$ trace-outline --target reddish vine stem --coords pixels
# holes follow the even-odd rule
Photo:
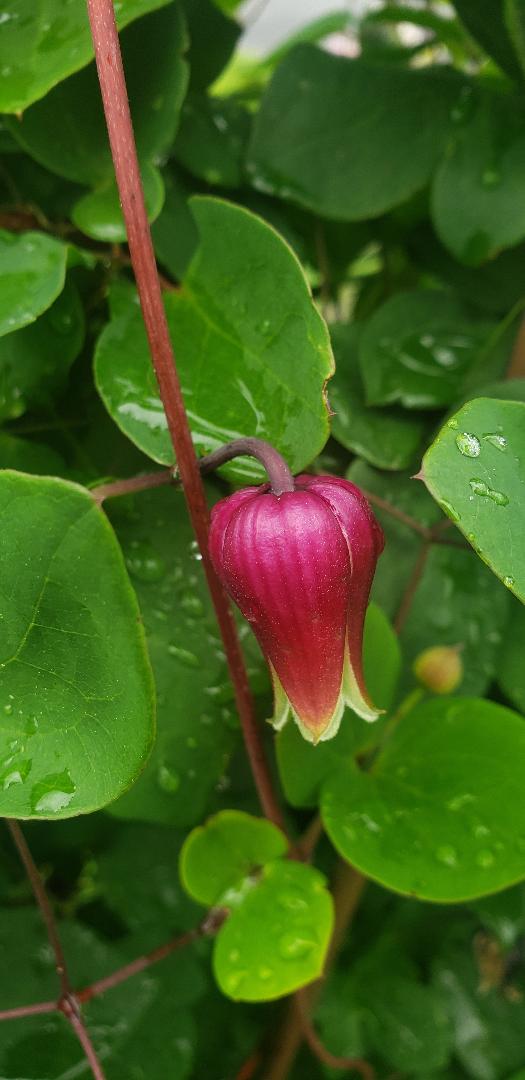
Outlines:
[[[34,861],[23,833],[17,821],[7,818],[6,823],[25,869],[31,885],[32,890],[41,913],[54,954],[56,970],[60,981],[62,995],[69,995],[72,989],[60,940],[54,916],[49,899],[46,892],[42,878]]]
[[[257,724],[252,696],[231,610],[225,594],[213,570],[208,551],[208,512],[203,485],[193,445],[165,315],[143,194],[112,0],[86,0],[104,109],[118,188],[127,230],[128,242],[154,368],[192,524],[203,559],[203,563],[223,642],[248,755],[262,808],[268,818],[282,828],[284,824],[280,807],[274,791]]]
[[[0,1010],[0,1022],[4,1021],[53,1012],[57,1010],[57,1002],[54,1000],[29,1005],[16,1007],[4,1010]]]
[[[399,635],[403,628],[407,618],[418,587],[424,571],[431,546],[431,542],[427,542],[423,543],[420,550],[411,575],[409,579],[401,599],[394,622],[394,628]]]
[[[61,1006],[61,1010],[68,1020],[76,1035],[91,1069],[94,1080],[107,1080],[101,1066],[87,1030],[77,1009],[75,999],[71,1001],[64,1001]]]

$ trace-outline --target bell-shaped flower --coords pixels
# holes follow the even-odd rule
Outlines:
[[[350,482],[335,477],[301,475],[293,480],[293,489],[275,495],[269,485],[245,488],[218,503],[213,509],[210,532],[210,554],[219,579],[252,627],[270,668],[274,690],[275,708],[272,723],[280,730],[291,712],[306,740],[315,743],[335,736],[346,704],[365,720],[374,720],[379,712],[370,701],[363,677],[362,652],[364,620],[376,563],[383,546],[383,534],[363,494]]]

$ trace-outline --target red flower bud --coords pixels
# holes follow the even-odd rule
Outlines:
[[[378,714],[367,694],[362,671],[362,644],[364,620],[377,559],[383,549],[383,535],[364,496],[352,483],[335,477],[301,475],[294,480],[294,489],[274,494],[268,485],[246,488],[219,502],[212,511],[210,534],[210,555],[219,578],[252,627],[270,667],[274,687],[275,709],[272,723],[279,730],[291,712],[305,738],[312,743],[328,739],[337,733],[345,703],[366,720],[374,720]]]

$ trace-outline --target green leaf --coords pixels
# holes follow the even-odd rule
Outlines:
[[[512,592],[525,602],[525,561],[523,553],[523,498],[525,491],[524,453],[525,449],[525,403],[480,398],[467,404],[447,422],[426,454],[423,463],[423,479],[429,491],[464,534],[480,556]]]
[[[452,72],[441,69],[413,70],[406,68],[374,65],[333,56],[311,46],[299,45],[282,61],[266,91],[254,127],[247,167],[255,187],[298,203],[323,216],[351,222],[376,216],[407,200],[427,183],[447,139],[451,111],[463,83]]]
[[[330,838],[341,855],[368,876],[395,891],[432,901],[457,902],[497,891],[525,877],[525,814],[519,778],[525,765],[525,721],[514,712],[480,699],[442,698],[416,707],[400,722],[369,774],[347,765],[325,781],[321,803],[323,822]]]
[[[473,910],[480,918],[484,928],[496,936],[503,949],[515,948],[525,931],[525,889],[522,883],[500,893],[477,900],[471,906]]]
[[[454,6],[461,20],[471,35],[505,72],[515,79],[520,77],[520,69],[504,19],[504,0],[454,0]]]
[[[84,338],[84,314],[78,293],[74,286],[69,281],[55,302],[37,320],[23,329],[0,337],[0,419],[14,419],[20,416],[29,408],[38,408],[50,404],[55,396],[62,388],[72,363],[80,351]]]
[[[272,860],[286,853],[287,841],[281,831],[271,823],[237,810],[224,810],[209,819],[205,825],[193,830],[185,840],[180,857],[180,876],[186,891],[197,901],[207,906],[213,906],[228,902],[227,893],[241,886],[245,879]]]
[[[416,417],[405,414],[400,410],[376,409],[366,405],[362,378],[358,361],[359,328],[357,324],[332,325],[330,331],[336,359],[336,373],[329,387],[330,404],[334,414],[332,420],[332,434],[340,444],[379,468],[396,470],[409,467],[414,462],[423,437],[423,421]]]
[[[64,462],[58,453],[53,449],[44,444],[1,432],[0,437],[0,469],[8,469],[42,475],[63,475],[65,468]]]
[[[326,888],[324,877],[315,868],[294,862],[277,860],[265,867],[259,880],[246,893],[220,930],[215,942],[213,962],[215,976],[222,992],[237,1001],[268,1001],[288,994],[321,976],[332,927],[333,916],[332,900]]]
[[[60,81],[86,65],[94,55],[86,9],[79,3],[65,4],[59,0],[41,0],[37,6],[30,0],[17,0],[16,9],[6,12],[8,17],[3,23],[0,53],[0,67],[2,71],[2,84],[0,92],[0,112],[19,113],[43,96]],[[120,29],[137,18],[164,5],[169,0],[126,0],[116,12],[117,23]]]
[[[201,821],[213,793],[223,774],[237,734],[231,703],[233,693],[228,677],[221,641],[182,495],[166,488],[145,492],[133,498],[113,500],[108,506],[139,601],[157,689],[157,741],[145,770],[130,792],[111,807],[111,812],[120,817],[185,826]],[[208,495],[215,497],[214,488],[208,487]]]
[[[17,235],[0,229],[0,336],[10,333],[31,323],[54,302],[64,287],[67,253],[67,246],[60,241],[41,233],[29,232]]]
[[[327,329],[314,305],[300,265],[284,241],[260,219],[240,207],[212,198],[195,198],[191,203],[202,241],[191,264],[182,291],[165,297],[165,307],[195,443],[199,451],[208,451],[240,435],[256,435],[271,441],[286,457],[294,472],[301,470],[320,451],[329,433],[323,387],[333,368]],[[130,302],[127,314],[111,321],[97,342],[95,364],[96,382],[105,405],[117,424],[150,458],[169,465],[175,458],[152,370],[139,308]],[[229,474],[241,479],[261,477],[260,469],[248,459],[241,459],[229,468]],[[206,375],[213,357],[213,379]]]
[[[523,4],[523,0],[504,0],[504,14],[505,24],[515,50],[522,72],[525,72],[525,10]]]
[[[180,176],[166,170],[162,173],[165,190],[165,200],[160,214],[153,224],[151,230],[156,254],[159,261],[168,271],[172,277],[179,281],[184,277],[199,242],[198,230],[188,204],[188,190]]]
[[[93,239],[109,243],[120,243],[126,241],[127,235],[119,199],[118,189],[115,180],[111,178],[98,188],[81,197],[74,205],[71,214],[71,219],[81,231]],[[144,163],[141,168],[141,174],[149,222],[154,221],[161,211],[164,199],[164,187],[161,174],[156,167],[148,163]]]
[[[360,341],[359,356],[367,401],[374,406],[401,403],[406,407],[432,409],[449,404],[458,396],[466,376],[477,362],[480,349],[492,329],[492,324],[469,314],[453,296],[435,289],[400,293],[391,297],[377,309],[365,327]]]
[[[338,733],[334,739],[314,747],[303,739],[296,725],[289,722],[277,736],[276,745],[280,777],[288,801],[294,806],[316,806],[321,783],[346,760],[353,760],[356,754],[372,748],[382,737],[384,719],[369,724],[347,709]],[[368,608],[365,624],[363,656],[365,679],[374,703],[384,710],[390,709],[394,700],[401,664],[401,655],[398,640],[388,620],[379,607],[372,603]]]
[[[13,134],[22,147],[40,163],[57,174],[77,183],[96,186],[112,177],[113,169],[95,62],[61,83],[40,101],[25,111],[21,119],[13,119],[10,126]],[[134,24],[123,33],[121,39],[124,67],[138,153],[141,161],[151,161],[168,150],[174,138],[187,81],[187,63],[181,58],[185,43],[185,30],[178,4],[173,4]]]
[[[446,545],[434,545],[428,555],[401,632],[401,642],[405,663],[401,692],[406,693],[413,684],[411,673],[412,662],[423,649],[437,645],[462,645],[463,678],[458,691],[463,694],[482,696],[495,676],[502,638],[508,617],[509,605],[507,592],[482,563],[469,549]],[[374,511],[385,533],[386,543],[376,571],[372,593],[373,597],[392,618],[397,614],[421,549],[422,538],[409,526],[374,505]],[[423,485],[405,475],[380,473],[357,461],[348,472],[348,478],[366,491],[375,494],[426,527],[445,521]]]
[[[525,714],[525,668],[523,662],[525,650],[525,609],[520,605],[513,602],[511,615],[499,657],[497,676],[500,687],[513,705]]]
[[[0,739],[0,805],[2,815],[21,818],[69,817],[92,811],[111,802],[134,781],[150,749],[153,736],[153,694],[150,670],[136,604],[113,533],[88,492],[65,481],[6,472],[0,476],[0,501],[3,519],[2,542],[3,549],[1,591],[3,599],[2,664],[0,671],[1,722]]]
[[[180,129],[173,150],[174,158],[192,174],[210,184],[231,188],[240,187],[244,178],[244,158],[251,123],[247,110],[234,100],[223,99],[202,94],[190,93],[183,104]]]
[[[233,19],[229,17],[227,4],[223,5],[224,11],[219,10],[220,5],[216,4],[210,0],[184,0],[184,7],[190,38],[189,62],[190,66],[190,89],[200,91],[206,89],[222,72],[234,50],[241,31],[240,25]],[[233,10],[235,4],[230,4],[229,9]],[[212,49],[209,42],[213,42]]]
[[[519,100],[513,97],[486,93],[480,96],[459,127],[435,176],[432,191],[432,216],[436,231],[441,240],[458,259],[469,265],[477,265],[495,256],[502,249],[516,244],[525,238],[525,213],[519,197],[525,182],[525,117]]]

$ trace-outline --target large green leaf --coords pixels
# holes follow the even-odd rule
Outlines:
[[[525,493],[525,403],[480,398],[467,404],[447,422],[426,454],[423,463],[422,477],[429,491],[468,539],[476,551],[511,591],[525,602],[525,557],[523,543],[523,501]]]
[[[373,724],[368,723],[347,709],[340,728],[336,737],[315,747],[305,741],[295,724],[289,722],[278,735],[276,742],[279,771],[287,799],[294,806],[316,806],[321,784],[329,774],[340,767],[342,761],[353,759],[356,755],[372,748],[381,739],[385,720],[381,718]],[[401,656],[398,639],[383,612],[375,604],[371,604],[367,612],[364,636],[363,662],[366,682],[372,699],[377,706],[386,711],[393,706],[401,663]]]
[[[291,199],[326,217],[344,220],[358,220],[379,215],[409,198],[426,184],[444,146],[451,121],[450,114],[463,82],[446,69],[419,70],[390,66],[383,67],[337,57],[310,46],[299,45],[280,64],[264,96],[255,124],[247,166],[254,185],[262,190]]]
[[[85,66],[94,54],[86,9],[82,3],[57,0],[41,0],[37,5],[31,0],[14,0],[6,12],[2,27],[0,51],[0,67],[3,73],[0,94],[0,112],[19,113],[43,96],[54,86],[69,75]],[[169,0],[127,0],[116,7],[117,22],[120,29],[141,15],[163,6]]]
[[[95,62],[83,70],[61,82],[42,99],[24,112],[23,117],[12,121],[11,129],[18,142],[38,161],[53,172],[77,183],[96,186],[113,175],[113,169]],[[151,160],[167,151],[174,137],[187,80],[187,66],[181,55],[185,45],[185,32],[178,4],[173,4],[132,25],[122,34],[122,52],[137,148],[141,161]],[[145,67],[149,78],[144,78]]]
[[[0,229],[0,336],[10,333],[31,323],[52,304],[64,287],[67,256],[67,246],[60,241],[41,233],[29,232],[18,235]]]
[[[462,125],[457,127],[456,134],[435,176],[432,191],[432,215],[436,231],[442,241],[457,258],[470,265],[477,265],[495,256],[503,248],[514,245],[525,238],[525,211],[520,197],[525,181],[525,116],[518,98],[485,94],[479,98]]]
[[[105,806],[132,784],[150,751],[153,734],[153,688],[136,601],[129,585],[119,547],[104,516],[87,491],[66,482],[7,471],[0,476],[0,495],[2,519],[2,635],[0,751],[0,805],[2,814],[14,817],[69,817]]]
[[[13,419],[19,417],[28,409],[50,404],[54,396],[62,387],[72,362],[80,351],[84,337],[84,313],[76,288],[69,282],[56,300],[38,319],[26,327],[0,338],[0,419]]]
[[[190,71],[190,85],[192,90],[202,90],[209,86],[219,76],[232,54],[241,31],[241,27],[234,19],[230,18],[226,6],[224,13],[219,9],[220,5],[216,4],[211,0],[184,0],[184,7],[190,39],[189,59]]]
[[[525,812],[520,781],[525,764],[525,723],[522,717],[500,706],[480,699],[442,698],[416,707],[403,719],[383,749],[370,774],[347,765],[326,780],[322,795],[322,815],[326,830],[340,854],[360,870],[390,889],[429,900],[454,903],[499,890],[525,877]]]
[[[362,378],[358,361],[359,328],[356,323],[346,325],[340,324],[332,326],[330,331],[336,359],[336,373],[329,387],[330,404],[333,411],[332,430],[334,438],[344,446],[377,467],[385,469],[399,469],[406,468],[413,464],[422,440],[423,422],[420,418],[395,410],[377,409],[366,405]]]
[[[132,789],[110,809],[118,816],[185,826],[201,821],[213,792],[223,774],[236,737],[234,714],[231,706],[232,690],[229,682],[219,633],[181,492],[160,488],[126,500],[116,500],[108,506],[139,601],[157,688],[157,740],[146,769]]]
[[[359,355],[367,401],[374,405],[400,403],[409,408],[438,408],[453,402],[460,392],[464,380],[478,360],[481,347],[488,337],[493,325],[478,316],[474,317],[451,295],[434,289],[400,293],[388,299],[373,315],[364,329],[360,342]]]
[[[268,1001],[290,993],[321,975],[332,928],[333,908],[331,897],[326,888],[324,876],[314,868],[295,862],[277,860],[267,864],[258,880],[245,888],[216,938],[213,962],[215,975],[220,988],[227,996],[239,1001]]]
[[[220,812],[189,834],[182,848],[180,859],[180,875],[186,891],[200,903],[211,906],[227,903],[227,894],[243,884],[245,879],[272,860],[285,853],[287,849],[287,841],[281,831],[272,823],[235,810],[226,810]]]
[[[328,424],[323,388],[332,371],[332,359],[327,330],[314,305],[300,265],[284,241],[260,219],[240,207],[212,198],[196,198],[191,201],[202,242],[191,264],[181,292],[167,295],[165,306],[195,442],[199,450],[208,451],[240,435],[257,435],[273,443],[287,458],[294,472],[302,468],[319,452],[327,438]],[[154,460],[169,464],[175,459],[153,372],[138,305],[130,301],[127,311],[111,321],[99,339],[96,351],[96,381],[105,405],[121,429]],[[260,470],[245,458],[230,467],[231,474],[241,478],[261,476]]]

